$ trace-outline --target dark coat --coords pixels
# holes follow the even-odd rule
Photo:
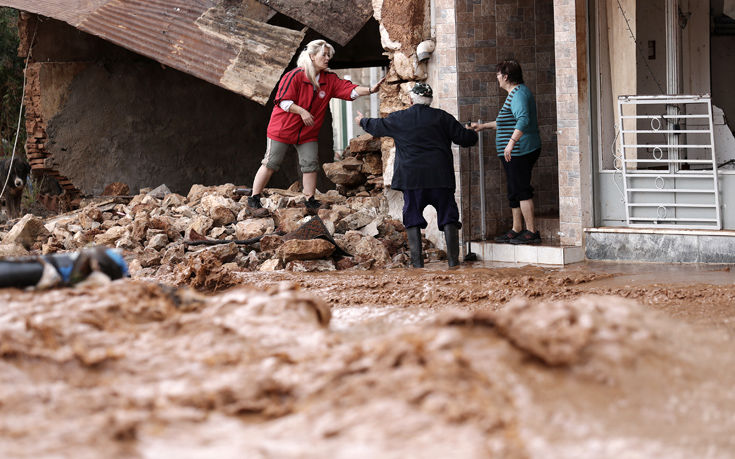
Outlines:
[[[478,134],[472,130],[464,128],[453,116],[443,110],[417,104],[407,109],[392,113],[384,118],[363,118],[359,124],[365,131],[377,137],[386,136],[394,138],[396,146],[394,170],[391,187],[397,190],[408,190],[430,188],[444,188],[455,189],[455,176],[451,146],[452,142],[464,147],[472,146],[478,141]]]

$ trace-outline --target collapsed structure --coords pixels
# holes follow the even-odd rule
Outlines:
[[[386,66],[388,79],[380,94],[380,115],[406,107],[405,91],[416,81],[428,81],[435,90],[434,104],[463,120],[492,119],[504,100],[494,83],[494,62],[513,56],[523,65],[526,84],[536,96],[543,150],[533,178],[541,236],[555,247],[509,249],[484,242],[508,227],[511,215],[504,202],[505,184],[488,134],[480,147],[454,152],[466,243],[485,260],[516,261],[563,264],[588,258],[691,262],[733,262],[735,217],[728,203],[733,182],[732,162],[735,146],[726,114],[733,112],[733,95],[725,78],[733,36],[733,1],[642,0],[563,0],[444,2],[417,0],[206,1],[184,2],[96,1],[55,6],[36,0],[17,0],[0,2],[40,16],[23,16],[23,51],[31,50],[27,151],[35,170],[59,176],[62,187],[95,194],[112,181],[128,182],[133,190],[163,182],[182,194],[193,184],[249,183],[262,155],[269,91],[303,42],[322,36],[338,45],[333,67]],[[683,132],[696,124],[682,122],[686,110],[680,102],[667,100],[648,111],[638,111],[637,132],[654,119],[669,119],[668,133],[654,131],[645,143],[625,139],[627,156],[621,156],[619,115],[616,111],[619,96],[688,95],[710,100],[713,106],[709,144],[693,142],[697,150],[685,146],[697,133]],[[691,179],[703,174],[700,165],[707,150],[711,158],[709,195],[690,185]],[[391,140],[382,140],[387,202],[400,201],[400,196],[390,190]],[[271,184],[284,188],[299,178],[295,165],[287,165]],[[320,159],[327,163],[334,157],[328,121],[320,142]],[[652,183],[625,187],[620,183],[640,173]],[[705,220],[714,222],[711,227],[690,232]],[[318,189],[326,190],[333,186],[322,177]],[[720,199],[704,202],[705,195]]]

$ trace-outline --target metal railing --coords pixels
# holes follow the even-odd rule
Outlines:
[[[717,168],[714,141],[711,98],[709,96],[671,95],[665,96],[619,96],[618,101],[618,112],[620,131],[620,146],[627,225],[633,227],[682,228],[689,229],[721,229],[722,225]]]

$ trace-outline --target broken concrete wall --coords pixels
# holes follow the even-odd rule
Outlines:
[[[409,91],[417,81],[427,81],[432,85],[436,86],[428,70],[429,62],[419,62],[416,49],[421,42],[433,39],[431,28],[431,3],[427,0],[373,0],[374,17],[380,24],[381,43],[391,61],[386,77],[386,84],[382,85],[380,93],[380,117],[410,107]],[[384,185],[390,186],[392,177],[395,153],[395,146],[392,138],[383,138],[382,143],[382,159],[384,171]],[[436,225],[436,210],[429,206],[423,214],[429,225],[425,232],[425,237],[438,247],[444,248],[444,240]],[[385,192],[391,216],[401,219],[403,202],[401,193],[386,188]],[[434,107],[439,107],[439,103],[433,103]]]
[[[272,104],[263,107],[242,97],[77,30],[61,22],[44,18],[36,24],[34,15],[24,19],[35,23],[23,25],[25,48],[35,34],[29,83],[27,127],[29,134],[27,148],[35,170],[58,175],[86,194],[98,194],[111,182],[126,182],[132,191],[165,183],[174,191],[185,192],[195,183],[211,184],[222,183],[250,184],[265,151],[265,134]],[[290,156],[268,185],[285,188],[300,177],[295,154]],[[332,159],[331,120],[328,116],[320,140],[320,155],[323,161]],[[323,191],[331,187],[331,183],[322,176],[318,185]]]

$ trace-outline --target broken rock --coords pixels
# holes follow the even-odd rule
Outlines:
[[[235,234],[237,239],[244,240],[261,236],[267,233],[272,232],[275,228],[274,220],[271,218],[258,218],[240,222],[239,221],[235,227]]]
[[[374,267],[384,267],[390,262],[391,258],[389,253],[385,246],[378,240],[373,237],[363,235],[359,232],[355,231],[348,231],[342,238],[337,241],[346,252],[353,255],[358,262],[370,260],[374,260]]]
[[[380,151],[381,147],[381,139],[373,136],[369,134],[364,134],[357,137],[351,139],[349,145],[349,149],[351,153],[370,152]]]
[[[219,195],[213,194],[208,194],[201,198],[200,204],[204,211],[213,221],[216,226],[228,225],[234,222],[237,214],[234,211],[234,202],[231,200]]]
[[[369,175],[379,175],[383,173],[382,155],[380,152],[374,153],[364,153],[363,158],[362,172]]]
[[[288,271],[297,272],[324,272],[335,271],[336,267],[334,261],[330,259],[323,259],[319,260],[297,260],[291,261],[287,264],[285,269]]]
[[[274,271],[282,269],[282,264],[280,259],[276,258],[271,259],[267,260],[260,266],[259,271],[266,272],[270,271]]]
[[[287,241],[276,250],[276,255],[285,263],[294,260],[311,260],[329,257],[335,251],[335,246],[326,240],[320,239],[315,239],[303,240],[293,239]]]
[[[297,229],[303,223],[302,221],[307,214],[306,208],[284,208],[275,210],[273,213],[274,220],[279,230],[288,233]]]
[[[348,215],[338,222],[335,226],[336,231],[342,233],[352,230],[357,230],[371,223],[376,218],[365,211],[360,211],[349,215]]]
[[[128,185],[124,183],[120,182],[113,182],[106,186],[103,191],[102,196],[125,196],[130,194],[130,189]]]
[[[341,185],[347,187],[355,187],[360,185],[366,181],[366,177],[360,170],[362,166],[362,161],[352,158],[348,158],[344,160],[336,162],[323,164],[323,168],[329,180],[338,185]]]
[[[19,244],[29,250],[38,238],[44,238],[49,236],[49,232],[44,225],[42,221],[31,214],[27,214],[16,223],[3,239],[1,243],[8,244]]]

